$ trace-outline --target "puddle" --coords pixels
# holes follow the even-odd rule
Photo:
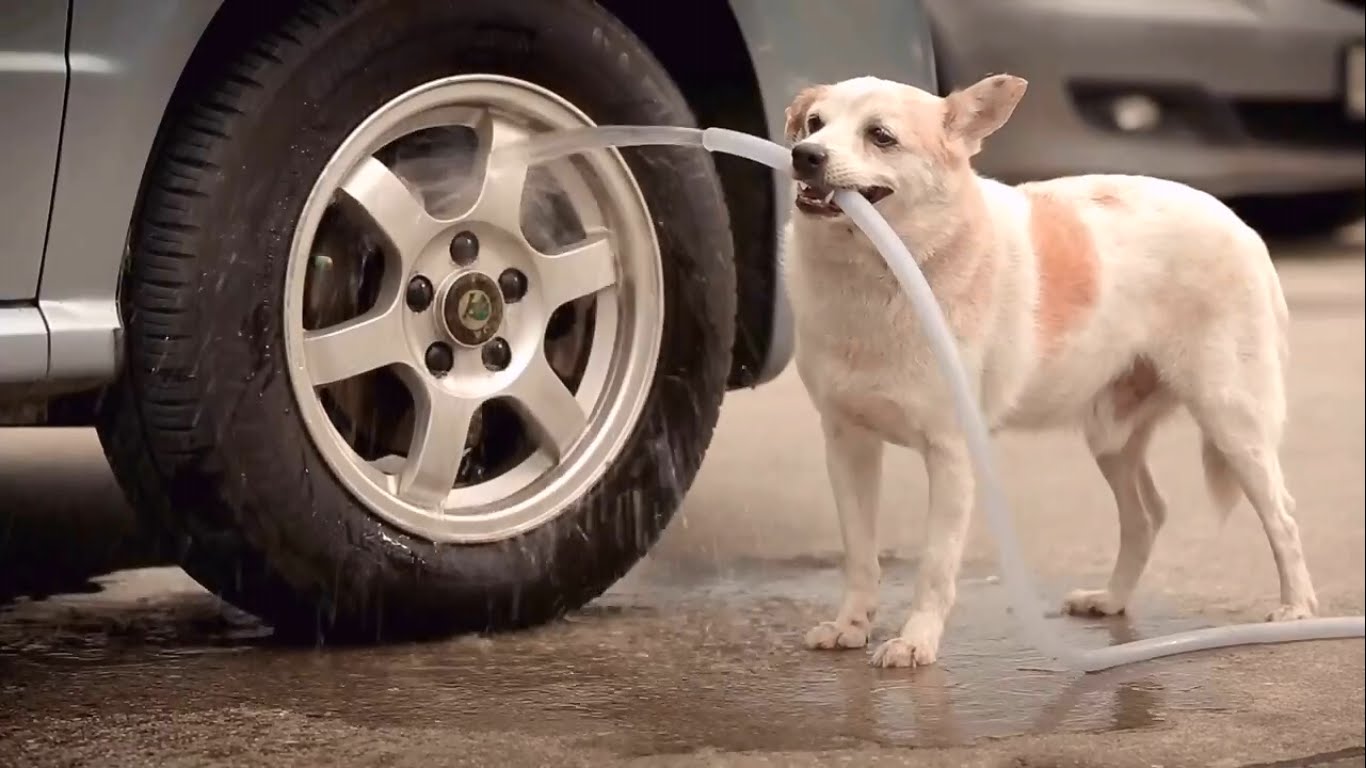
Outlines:
[[[1049,662],[1017,643],[1005,619],[1004,596],[994,583],[967,579],[940,664],[913,671],[871,669],[865,652],[811,653],[798,647],[800,635],[837,598],[838,573],[791,565],[768,565],[688,578],[666,568],[644,569],[588,609],[548,628],[491,638],[462,638],[441,643],[324,650],[279,647],[268,640],[268,630],[213,599],[170,568],[128,572],[106,582],[106,592],[13,605],[0,616],[0,728],[89,716],[170,719],[229,713],[246,704],[370,728],[413,725],[574,741],[626,755],[762,749],[821,750],[862,746],[945,746],[1021,734],[1150,728],[1177,710],[1218,708],[1199,682],[1210,674],[1209,657],[1196,656],[1089,676],[1051,671]],[[1102,644],[1189,628],[1200,622],[1153,618],[1086,621],[1059,619],[1075,643]],[[886,575],[888,596],[906,594],[910,567],[894,562]],[[877,637],[887,637],[900,611],[885,610]]]

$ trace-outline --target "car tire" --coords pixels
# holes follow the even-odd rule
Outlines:
[[[301,422],[284,355],[283,293],[292,232],[311,186],[338,142],[383,103],[423,83],[466,72],[518,77],[561,95],[598,124],[694,124],[683,96],[641,42],[602,8],[584,0],[472,0],[426,3],[306,1],[238,48],[236,56],[175,106],[167,138],[151,165],[122,288],[125,364],[104,398],[99,427],[107,457],[128,497],[163,536],[172,558],[205,587],[287,633],[340,640],[415,637],[527,627],[548,621],[599,596],[645,554],[679,506],[712,436],[728,374],[736,308],[731,236],[722,188],[711,159],[702,150],[664,147],[621,150],[652,217],[662,263],[663,318],[658,355],[644,404],[620,452],[588,490],[547,522],[502,540],[471,544],[434,542],[383,520],[339,483]]]

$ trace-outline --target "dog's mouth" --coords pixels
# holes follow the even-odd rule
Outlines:
[[[814,216],[829,217],[843,215],[843,211],[833,199],[836,190],[831,187],[803,182],[798,184],[798,190],[795,201],[796,207],[803,213]],[[890,188],[881,186],[859,187],[858,192],[871,203],[875,204],[893,194]]]

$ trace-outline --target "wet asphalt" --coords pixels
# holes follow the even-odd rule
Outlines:
[[[131,522],[89,430],[0,431],[0,766],[436,766],[714,765],[1175,766],[1363,765],[1363,643],[1323,642],[1197,654],[1086,676],[1062,671],[1016,639],[994,571],[991,544],[979,524],[969,545],[960,597],[938,665],[913,671],[870,669],[866,651],[816,654],[799,648],[802,632],[831,611],[839,595],[838,532],[825,481],[815,415],[791,372],[764,389],[732,395],[697,487],[656,551],[602,599],[564,621],[524,633],[414,645],[326,649],[283,646],[252,618],[223,605],[178,571],[149,561],[136,545]],[[1284,455],[1308,556],[1326,615],[1363,611],[1363,400],[1366,396],[1361,248],[1284,250],[1280,264],[1292,310],[1291,422]],[[1259,619],[1276,601],[1275,571],[1255,516],[1244,506],[1221,528],[1204,500],[1193,429],[1179,422],[1158,435],[1153,470],[1173,512],[1130,616],[1106,620],[1052,619],[1076,643],[1098,645],[1202,626]],[[1118,536],[1108,491],[1076,436],[1007,437],[1000,452],[1023,543],[1049,596],[1104,581]],[[913,457],[894,452],[887,462],[882,520],[888,562],[876,641],[894,630],[905,609],[925,480]]]

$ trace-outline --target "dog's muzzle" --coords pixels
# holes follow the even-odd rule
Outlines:
[[[824,183],[829,158],[827,148],[812,142],[802,142],[791,148],[793,175],[798,181],[798,192],[795,202],[796,207],[805,214],[816,216],[836,216],[844,213],[832,199],[837,188]],[[872,203],[876,203],[893,193],[890,188],[879,186],[857,188],[859,192]]]

